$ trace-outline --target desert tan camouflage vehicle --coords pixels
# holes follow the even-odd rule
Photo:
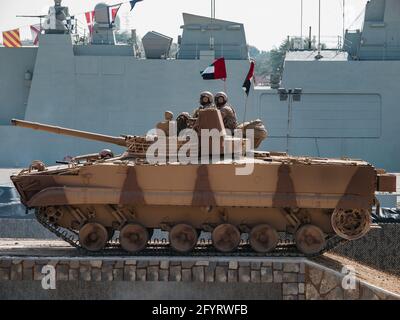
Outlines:
[[[396,178],[362,160],[334,159],[289,156],[285,153],[254,151],[253,170],[250,175],[238,175],[236,169],[246,164],[251,159],[243,158],[238,161],[217,160],[207,164],[184,164],[168,160],[164,163],[150,164],[144,155],[153,142],[148,142],[145,137],[130,136],[114,137],[16,120],[12,120],[13,125],[116,144],[127,148],[123,155],[115,156],[108,150],[95,154],[76,157],[67,163],[48,167],[40,161],[34,161],[30,167],[11,177],[26,207],[35,210],[37,219],[51,231],[74,246],[83,248],[90,252],[107,251],[115,232],[119,231],[118,246],[132,254],[155,247],[151,239],[154,229],[169,231],[169,240],[166,245],[181,253],[196,252],[201,249],[212,252],[232,253],[249,252],[260,254],[283,255],[287,252],[303,255],[318,255],[344,241],[359,239],[371,229],[371,212],[373,206],[378,205],[374,192],[395,192]],[[223,133],[223,124],[219,110],[201,110],[198,126],[216,128]],[[212,245],[202,245],[198,240],[201,231],[211,233]],[[161,130],[171,118],[170,113],[166,121],[156,126]]]

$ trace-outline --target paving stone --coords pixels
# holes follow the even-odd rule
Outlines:
[[[298,274],[298,282],[301,283],[305,283],[305,274],[300,274],[302,273]]]
[[[215,271],[216,267],[210,266],[206,267],[205,268],[205,281],[208,282],[214,282],[215,280]]]
[[[305,274],[305,268],[306,270],[305,263],[301,262],[303,263],[300,263],[300,274]]]
[[[298,300],[305,300],[305,295],[304,294],[300,294],[299,296],[298,294]]]
[[[190,269],[194,266],[195,262],[193,261],[184,261],[181,263],[182,269]]]
[[[306,285],[306,299],[309,300],[320,300],[321,298],[317,290],[314,286],[313,284],[309,283],[307,284]]]
[[[79,271],[79,276],[80,280],[85,281],[91,281],[91,268],[88,266],[80,266]]]
[[[320,283],[322,279],[323,274],[323,270],[318,269],[316,268],[310,267],[309,270],[308,274],[311,281],[315,286],[318,286]]]
[[[272,267],[272,262],[268,261],[264,261],[266,262],[262,262],[262,267]]]
[[[259,270],[251,270],[251,282],[254,283],[260,283],[261,281],[261,271]]]
[[[69,277],[69,266],[64,264],[62,265],[58,265],[56,268],[56,277],[57,281],[68,281]]]
[[[13,264],[11,267],[11,274],[10,279],[14,281],[15,280],[21,280],[23,279],[22,270],[22,264]]]
[[[193,267],[192,270],[193,282],[203,282],[205,281],[205,277],[204,268],[203,266],[195,266],[197,267]]]
[[[239,267],[239,282],[247,283],[251,281],[250,267]]]
[[[336,288],[329,292],[324,298],[326,300],[343,300],[344,296],[343,293],[343,289],[339,287],[336,287]]]
[[[376,295],[374,291],[373,291],[367,287],[366,286],[362,286],[361,290],[361,294],[360,299],[363,300],[380,300],[378,296]]]
[[[91,266],[91,260],[85,259],[87,260],[80,260],[80,262],[79,260],[80,266]]]
[[[8,268],[0,268],[0,281],[6,281],[10,280],[10,269]]]
[[[260,270],[261,266],[261,262],[252,262],[251,265],[251,269],[254,270]]]
[[[273,282],[276,283],[282,283],[283,281],[283,272],[281,271],[273,271]]]
[[[99,260],[92,260],[90,263],[91,267],[96,268],[101,268],[103,263],[103,261]]]
[[[113,267],[110,265],[108,265],[108,266],[103,263],[102,272],[102,281],[113,281]]]
[[[80,262],[77,260],[71,260],[69,264],[70,268],[77,269],[80,267]]]
[[[181,262],[176,260],[172,261],[170,261],[170,265],[173,266],[181,266]]]
[[[174,281],[179,282],[182,280],[182,271],[181,266],[172,266],[174,267],[170,267],[169,278],[170,281]]]
[[[35,265],[33,269],[33,280],[37,281],[42,280],[43,276],[43,274],[41,273],[43,266],[41,265]]]
[[[102,270],[99,268],[91,268],[91,277],[92,281],[98,282],[102,281]]]
[[[298,286],[298,290],[299,294],[304,294],[305,292],[305,284],[303,283],[299,283]]]
[[[3,259],[5,260],[0,260],[0,268],[7,268],[11,267],[12,263],[12,260],[8,259]]]
[[[123,281],[124,269],[122,268],[116,268],[118,269],[113,269],[113,280],[116,281]]]
[[[283,267],[283,271],[285,272],[298,273],[300,271],[300,267],[298,263],[285,263]]]
[[[250,262],[241,262],[243,261],[239,262],[239,267],[250,267]]]
[[[237,282],[238,282],[238,270],[228,270],[228,282],[232,283]]]
[[[149,264],[148,261],[145,261],[141,260],[137,262],[137,268],[147,268]]]
[[[202,266],[204,267],[209,266],[209,261],[197,261],[195,264],[195,266]]]
[[[74,269],[70,268],[69,271],[69,281],[78,281],[79,279],[79,271],[78,269]]]
[[[159,263],[157,263],[157,266],[151,266],[147,268],[147,281],[153,282],[158,281],[159,281]]]
[[[156,260],[150,260],[149,262],[149,266],[157,266],[157,268],[160,264],[160,261]]]
[[[125,261],[125,266],[135,266],[137,265],[137,261],[135,260],[129,260],[131,259]]]
[[[28,280],[32,281],[33,279],[33,267],[29,267],[31,268],[23,268],[22,275],[23,273],[23,280]]]
[[[130,265],[124,267],[124,281],[136,281],[136,266]]]
[[[23,268],[33,268],[34,264],[35,266],[35,261],[33,260],[24,260],[22,263]]]
[[[15,265],[22,264],[23,261],[20,259],[13,259],[12,261],[12,265]]]
[[[114,267],[116,269],[122,269],[124,266],[124,262],[123,260],[119,260],[115,262]]]
[[[147,275],[147,270],[142,268],[140,269],[137,268],[136,271],[136,281],[140,281],[144,282],[148,279],[146,279]]]
[[[113,268],[116,262],[112,260],[103,260],[103,262],[102,266],[105,267],[111,267]]]
[[[159,273],[159,281],[166,282],[170,281],[169,280],[169,270],[165,269],[161,269]]]
[[[219,261],[218,263],[217,261],[217,266],[225,267],[228,268],[229,266],[229,262],[227,261]]]
[[[298,284],[296,283],[283,283],[282,288],[283,295],[297,295],[299,293],[298,288]]]
[[[160,264],[160,269],[165,269],[165,270],[169,269],[169,265],[170,265],[169,261],[161,261]]]
[[[298,274],[296,273],[288,273],[284,272],[283,275],[283,282],[291,283],[298,282]]]
[[[229,269],[232,270],[237,270],[239,265],[240,264],[236,261],[233,261],[229,262]]]
[[[221,266],[217,266],[215,270],[215,282],[227,282],[227,270],[226,268]]]
[[[182,269],[182,281],[185,282],[191,282],[192,280],[192,270],[190,269]]]
[[[324,275],[321,281],[320,287],[319,291],[321,295],[325,295],[339,285],[341,281],[339,281],[340,279],[334,274],[330,272],[324,272]]]
[[[298,296],[296,295],[286,295],[288,296],[284,296],[283,299],[284,300],[298,300]]]
[[[273,269],[276,270],[281,270],[283,269],[283,265],[282,263],[274,262],[273,265]]]
[[[273,281],[273,275],[272,268],[268,267],[262,267],[260,271],[261,275],[261,282],[264,283],[272,283]]]

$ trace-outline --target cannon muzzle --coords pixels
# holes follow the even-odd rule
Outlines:
[[[122,137],[117,137],[99,134],[88,132],[71,129],[32,122],[14,119],[12,119],[11,124],[15,126],[53,133],[61,135],[76,137],[91,140],[114,144],[125,147],[127,146],[126,139]]]

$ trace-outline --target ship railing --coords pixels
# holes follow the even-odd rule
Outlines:
[[[284,44],[288,51],[313,51],[318,50],[318,39],[315,35],[310,39],[309,37],[293,36],[288,36],[286,41]],[[321,36],[321,50],[343,51],[344,43],[342,36]]]

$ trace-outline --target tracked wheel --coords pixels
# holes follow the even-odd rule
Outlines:
[[[296,231],[295,236],[296,245],[300,252],[304,253],[306,255],[312,255],[316,254],[320,252],[325,248],[326,244],[325,234],[323,232],[320,228],[314,225],[303,225]]]
[[[279,240],[279,236],[276,230],[270,226],[266,224],[262,225],[258,225],[252,229],[249,236],[250,244],[253,250],[259,253],[267,253],[273,251],[277,245]]]
[[[128,224],[121,229],[120,234],[120,242],[121,246],[124,250],[132,253],[141,251],[141,250],[145,249],[149,240],[149,234],[147,229],[140,225],[136,224]]]
[[[349,240],[356,240],[362,238],[370,230],[371,224],[371,215],[369,211],[362,209],[345,210],[343,209],[336,209],[332,215],[331,220],[332,226],[335,232],[342,238]]]
[[[105,227],[98,223],[87,223],[80,229],[79,234],[79,239],[82,246],[89,251],[95,252],[102,250],[105,246],[108,240],[109,235]]]
[[[175,251],[183,253],[187,253],[193,250],[197,243],[198,239],[198,235],[197,230],[193,227],[189,225],[185,224],[179,224],[174,226],[169,233],[169,238],[171,246]]]
[[[237,227],[231,224],[221,224],[214,229],[212,233],[212,241],[214,246],[218,251],[223,252],[231,252],[238,248],[239,244],[240,244],[241,236],[240,232]]]

